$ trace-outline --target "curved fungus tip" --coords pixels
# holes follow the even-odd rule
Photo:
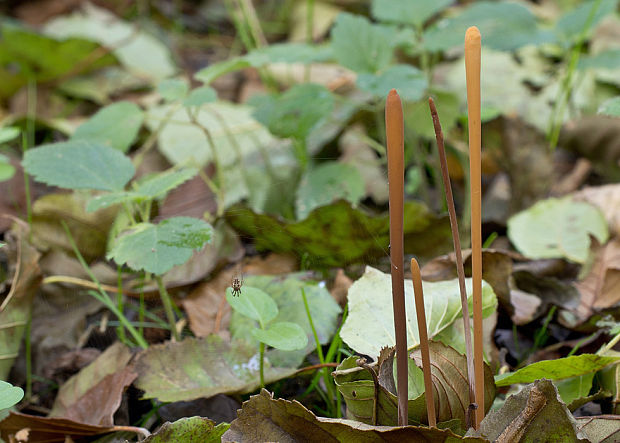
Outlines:
[[[479,44],[479,43],[481,39],[481,35],[479,29],[475,26],[471,26],[466,30],[465,37],[465,44]]]

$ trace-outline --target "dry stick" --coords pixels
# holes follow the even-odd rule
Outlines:
[[[390,236],[390,249],[392,292],[396,343],[397,375],[398,420],[399,426],[404,426],[408,424],[408,366],[406,320],[404,290],[404,243],[403,232],[404,206],[404,129],[402,105],[400,97],[393,88],[388,94],[385,112],[388,162],[389,202]]]
[[[484,373],[482,327],[482,284],[481,227],[481,121],[480,88],[481,50],[481,37],[478,28],[474,26],[467,29],[465,36],[465,58],[467,89],[470,169],[471,221],[471,237],[472,259],[474,338],[474,365],[476,402],[478,407],[475,411],[474,426],[477,430],[484,416]]]
[[[420,347],[422,359],[422,368],[424,377],[425,393],[425,397],[427,408],[427,414],[429,426],[436,427],[436,416],[433,392],[433,387],[431,374],[430,356],[427,329],[422,282],[419,265],[416,259],[412,257],[411,262],[411,269],[414,292],[414,296],[420,343]]]
[[[469,398],[470,404],[467,415],[467,427],[471,426],[472,421],[471,412],[477,407],[475,399],[475,384],[473,355],[471,339],[471,330],[464,271],[458,225],[455,209],[453,196],[445,151],[443,135],[437,111],[433,99],[429,97],[429,105],[435,132],[442,176],[444,186],[455,253],[456,261],[456,265],[460,291],[463,316],[463,322],[465,334],[465,341],[469,388]]]

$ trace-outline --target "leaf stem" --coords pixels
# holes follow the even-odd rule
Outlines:
[[[474,362],[476,405],[475,413],[474,428],[478,429],[484,416],[484,375],[482,321],[482,285],[481,224],[481,110],[480,87],[481,53],[481,36],[477,27],[473,26],[467,29],[465,37],[465,57],[467,92],[470,165],[471,224],[472,271],[473,289],[474,345]]]
[[[162,278],[160,275],[156,275],[155,279],[157,283],[160,295],[169,324],[171,331],[172,336],[176,341],[180,341],[180,336],[177,330],[176,326],[176,322],[172,305],[171,299],[168,293]]]
[[[469,398],[470,404],[476,403],[475,392],[474,361],[471,339],[471,331],[469,310],[465,282],[465,278],[458,225],[447,162],[441,125],[433,99],[429,97],[429,105],[435,132],[438,152],[448,211],[456,260],[456,264],[461,300],[465,338],[469,391]]]
[[[427,413],[428,423],[430,427],[436,427],[436,418],[431,371],[429,344],[427,329],[422,281],[419,265],[416,259],[412,257],[411,262],[411,269],[417,319],[421,353],[422,359],[422,367],[424,379],[425,391],[425,397],[427,408]]]
[[[259,347],[259,357],[260,361],[259,364],[259,376],[260,384],[259,388],[261,389],[265,387],[264,374],[264,362],[265,344],[262,342],[260,342]]]
[[[399,426],[406,426],[408,422],[408,364],[406,318],[404,290],[404,240],[403,233],[404,211],[404,128],[402,104],[399,96],[394,88],[388,93],[385,112],[386,138],[388,158],[389,206],[390,232],[390,249],[392,292],[396,344],[397,376],[398,420]]]

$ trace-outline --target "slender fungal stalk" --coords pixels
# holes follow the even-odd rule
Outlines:
[[[425,397],[427,408],[427,414],[429,426],[436,427],[436,418],[431,371],[430,356],[427,329],[422,282],[419,265],[416,259],[412,257],[411,262],[411,269],[418,327],[422,360],[422,368],[424,377],[425,393]]]
[[[471,224],[472,271],[473,295],[474,340],[474,364],[476,400],[477,408],[475,412],[474,428],[478,429],[481,421],[484,417],[484,371],[482,325],[482,295],[481,216],[481,114],[480,81],[481,59],[481,36],[477,27],[473,26],[467,29],[465,37],[465,56],[467,92],[470,165]]]
[[[474,360],[471,339],[471,334],[470,317],[465,284],[465,278],[457,219],[446,157],[442,130],[437,111],[433,99],[429,97],[429,105],[434,127],[440,161],[440,166],[443,180],[450,223],[456,260],[456,265],[460,291],[465,339],[468,376],[470,409],[476,403],[475,394]],[[468,427],[472,421],[468,414]]]
[[[408,422],[408,364],[406,319],[404,289],[404,239],[403,235],[404,201],[404,127],[402,105],[400,98],[394,88],[388,94],[385,113],[388,161],[389,203],[391,276],[396,345],[397,373],[398,421],[399,426],[406,426]]]
[[[155,278],[159,289],[160,295],[169,324],[171,331],[172,336],[176,341],[180,341],[180,336],[177,330],[176,325],[172,303],[171,299],[164,284],[161,276],[157,275]]]

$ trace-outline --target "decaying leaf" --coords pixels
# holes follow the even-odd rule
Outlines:
[[[612,443],[620,440],[620,416],[616,415],[601,415],[603,416],[583,417],[576,418],[578,424],[577,427],[580,432],[584,434],[591,443]]]
[[[572,195],[575,201],[585,201],[596,206],[601,210],[605,217],[611,234],[616,236],[620,236],[620,184],[609,184],[609,185],[594,187],[587,187]]]
[[[583,321],[587,320],[594,312],[613,307],[620,302],[620,238],[614,238],[605,245],[597,248],[594,264],[589,273],[583,280],[579,281],[574,284],[581,294],[579,306],[576,311],[577,316]]]
[[[378,442],[422,441],[436,443],[459,441],[486,442],[482,438],[461,437],[447,429],[409,426],[404,427],[373,426],[349,420],[317,417],[298,402],[281,399],[273,399],[272,395],[264,389],[244,403],[237,419],[231,423],[229,430],[222,437],[222,442],[262,442],[267,441],[290,442],[302,441],[322,443],[343,441]]]
[[[143,443],[189,442],[194,442],[211,443],[220,442],[222,434],[229,428],[229,424],[223,423],[216,425],[213,421],[206,418],[194,416],[180,419],[172,423],[167,422],[162,425],[159,430],[144,440]]]
[[[36,416],[14,412],[10,412],[9,416],[0,422],[0,437],[5,441],[11,441],[9,437],[23,430],[28,428],[28,441],[33,442],[64,443],[72,440],[67,440],[67,435],[70,438],[77,439],[106,433],[114,431],[113,427],[89,425],[62,418],[49,418]]]
[[[481,423],[479,432],[471,432],[467,435],[480,435],[494,442],[503,443],[526,441],[582,442],[588,441],[577,428],[577,423],[564,403],[560,400],[557,390],[551,381],[543,379],[526,386],[521,392],[508,398],[503,406],[497,411],[491,412]]]
[[[219,337],[212,334],[204,339],[187,338],[180,342],[170,342],[149,347],[136,359],[135,368],[139,375],[134,385],[145,391],[144,398],[156,398],[166,402],[190,400],[201,397],[208,397],[221,393],[240,393],[251,392],[259,386],[259,366],[258,347],[248,346],[245,342],[239,341],[228,344]],[[267,360],[265,367],[265,382],[269,383],[289,376],[295,372],[294,368],[272,367]]]

